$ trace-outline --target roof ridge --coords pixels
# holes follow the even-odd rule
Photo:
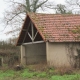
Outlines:
[[[33,14],[37,15],[35,14],[40,15],[60,15],[65,16],[63,15],[68,16],[72,16],[70,15],[75,16],[80,16],[80,14],[60,14],[48,13],[39,13],[29,12],[26,14],[31,15],[29,14]]]

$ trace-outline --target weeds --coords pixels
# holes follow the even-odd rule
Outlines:
[[[43,73],[38,73],[36,76],[40,78],[42,78],[47,77],[47,73],[45,72],[41,72]]]
[[[72,68],[67,67],[63,66],[65,67],[59,67],[55,69],[55,74],[63,75],[68,74],[69,75],[73,73],[74,69]]]
[[[50,80],[80,80],[80,75],[76,75],[78,74],[74,75],[67,75],[59,76],[61,75],[52,76]]]
[[[66,74],[66,73],[62,75],[58,74],[56,74],[56,70],[58,73],[59,70],[57,70],[53,68],[48,68],[44,71],[40,70],[42,71],[36,71],[28,69],[30,68],[26,68],[24,69],[19,71],[11,70],[7,69],[9,70],[0,70],[0,80],[28,80],[26,79],[31,80],[80,80],[80,73],[77,73],[77,72],[73,74]],[[61,67],[60,69],[59,67],[60,70],[61,71],[62,71]],[[63,68],[63,70],[64,70],[64,69]],[[61,72],[61,74],[62,74],[62,73]]]
[[[26,69],[21,73],[21,77],[31,78],[35,77],[42,78],[47,77],[47,73],[45,72],[33,72],[28,70],[30,69]]]
[[[12,70],[2,71],[1,69],[0,74],[0,80],[5,78],[6,77],[13,77],[14,75],[14,71]]]
[[[33,74],[35,73],[29,72],[29,69],[24,69],[24,70],[21,74],[20,76],[22,77],[31,78],[35,75]]]

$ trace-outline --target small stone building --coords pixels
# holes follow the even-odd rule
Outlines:
[[[47,63],[49,66],[60,67],[64,66],[69,67],[80,67],[80,15],[67,14],[61,15],[63,14],[50,14],[34,13],[28,13],[26,16],[25,20],[23,25],[16,45],[19,46],[21,46],[21,62],[23,65],[30,64],[35,64],[40,63],[47,62]]]

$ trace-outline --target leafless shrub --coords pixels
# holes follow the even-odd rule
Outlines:
[[[63,67],[59,67],[55,69],[55,74],[61,74],[59,75],[69,74],[73,73],[73,71],[74,69],[69,67],[61,66]]]
[[[48,67],[46,63],[47,62],[42,62],[42,63],[31,65],[26,66],[32,71],[46,71],[46,70]]]

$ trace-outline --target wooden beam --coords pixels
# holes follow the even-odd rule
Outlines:
[[[28,31],[26,29],[22,29],[22,31]]]
[[[34,44],[40,43],[44,43],[44,41],[35,41],[37,42],[33,42],[23,43],[22,45]]]
[[[29,23],[27,31],[26,29],[26,34],[25,35],[22,43],[24,43],[28,30],[30,26],[30,21]]]
[[[35,39],[38,33],[38,31],[37,31],[34,37],[34,39]]]
[[[29,32],[28,33],[28,34],[31,40],[32,40],[32,38]]]
[[[31,25],[32,37],[32,42],[34,42],[34,30],[33,23],[31,21]]]

